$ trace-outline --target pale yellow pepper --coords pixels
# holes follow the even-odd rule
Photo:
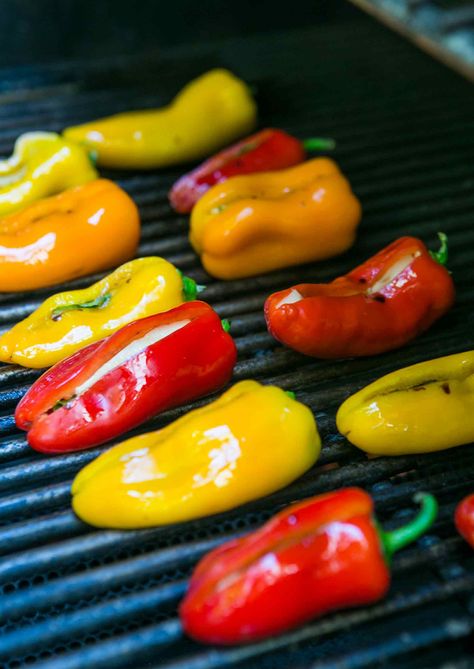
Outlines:
[[[111,334],[132,321],[171,309],[186,300],[196,298],[197,288],[195,282],[181,274],[171,263],[160,257],[145,257],[127,262],[106,277],[87,288],[59,293],[48,298],[29,316],[0,337],[0,361],[35,368],[48,367],[69,356],[85,346]]]
[[[86,149],[52,132],[30,132],[22,135],[16,140],[12,156],[0,162],[0,216],[5,216],[21,209],[33,202],[72,187],[82,185],[98,177],[97,173],[93,166]]]
[[[159,109],[139,110],[119,114],[65,129],[63,134],[68,139],[83,144],[97,152],[99,165],[108,167],[142,169],[163,167],[206,157],[218,149],[252,130],[256,122],[256,105],[246,84],[225,69],[214,69],[187,84],[169,105]]]
[[[338,430],[352,443],[368,453],[379,455],[395,455],[430,452],[446,449],[474,441],[474,350],[420,363],[388,374],[348,398],[340,407],[336,418]]]
[[[309,469],[317,459],[321,445],[314,417],[310,410],[277,387],[265,386],[250,380],[236,384],[215,401],[202,408],[194,410],[162,429],[130,439],[116,446],[85,467],[74,480],[72,488],[74,510],[81,519],[95,526],[115,528],[137,528],[175,523],[222,512],[268,494],[285,486]]]

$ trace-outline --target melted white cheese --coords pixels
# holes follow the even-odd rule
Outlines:
[[[296,289],[292,289],[289,294],[280,301],[276,306],[277,309],[286,304],[296,303],[297,302],[302,300],[303,296]]]
[[[142,337],[135,340],[126,346],[114,356],[100,367],[94,374],[81,385],[77,387],[75,395],[78,396],[84,393],[108,373],[119,367],[128,360],[140,353],[150,346],[163,339],[190,323],[190,319],[186,319],[178,322],[158,327],[152,330]]]
[[[368,288],[367,293],[368,295],[379,293],[403,272],[406,268],[410,266],[414,259],[420,255],[419,250],[413,254],[411,254],[403,258],[389,268],[372,286]]]

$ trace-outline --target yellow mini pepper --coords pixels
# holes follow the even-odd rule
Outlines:
[[[231,388],[215,401],[202,408],[194,410],[162,429],[130,439],[113,448],[85,467],[74,480],[72,488],[74,510],[81,519],[95,526],[115,528],[135,528],[175,523],[222,512],[268,494],[285,486],[309,469],[317,459],[321,446],[315,420],[310,410],[277,387],[261,385],[255,381],[242,381]]]
[[[74,186],[80,185],[97,178],[97,173],[88,156],[86,149],[66,140],[55,133],[45,132],[30,132],[22,135],[16,140],[13,153],[10,158],[0,161],[0,217],[21,209],[32,202]]]
[[[364,388],[346,400],[339,409],[336,420],[339,431],[353,444],[370,454],[383,455],[396,455],[428,452],[446,449],[474,441],[474,350],[424,362],[390,373]]]
[[[352,245],[361,215],[360,203],[352,192],[349,184],[332,159],[317,158],[291,168],[274,172],[253,174],[233,177],[211,188],[196,204],[191,215],[190,241],[210,275],[223,279],[232,279],[251,276],[288,266],[327,258],[342,253]]]
[[[214,69],[188,83],[169,105],[160,109],[141,110],[123,113],[65,129],[63,134],[66,138],[83,144],[98,152],[98,165],[115,168],[157,168],[203,158],[242,135],[252,131],[256,122],[256,105],[246,84],[225,69]]]
[[[192,279],[185,277],[169,262],[160,257],[147,257],[133,260],[121,266],[112,273],[89,287],[84,289],[59,293],[50,297],[29,316],[0,337],[0,361],[17,364],[32,368],[42,368],[51,366],[89,344],[111,334],[132,321],[171,309],[186,300],[195,299],[199,287]]]

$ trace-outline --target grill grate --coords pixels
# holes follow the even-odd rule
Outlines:
[[[144,223],[140,255],[162,254],[207,287],[204,296],[223,317],[230,317],[240,355],[234,378],[256,377],[292,390],[315,411],[325,445],[315,468],[288,488],[235,511],[179,526],[132,532],[96,531],[80,522],[69,509],[69,484],[75,472],[104,449],[47,458],[32,452],[14,426],[11,411],[38,373],[13,367],[0,367],[0,665],[6,669],[128,668],[205,669],[233,666],[240,668],[355,669],[360,667],[465,669],[473,666],[474,555],[455,533],[451,520],[455,502],[473,486],[474,454],[470,446],[432,455],[368,460],[335,432],[334,413],[341,399],[383,373],[414,362],[474,347],[473,277],[474,147],[472,92],[466,83],[363,16],[347,22],[294,32],[176,49],[151,57],[3,70],[0,87],[0,151],[8,153],[18,133],[36,129],[60,130],[63,126],[124,109],[162,104],[190,78],[218,64],[228,67],[258,86],[262,125],[280,126],[302,137],[316,133],[337,138],[336,156],[364,204],[364,219],[355,248],[342,258],[246,280],[218,283],[206,276],[186,241],[187,219],[171,214],[165,195],[180,169],[142,174],[105,174],[117,180],[138,202]],[[441,515],[431,533],[394,560],[394,583],[389,597],[376,606],[335,614],[280,637],[241,648],[208,649],[183,638],[175,608],[194,562],[207,550],[227,538],[258,525],[289,501],[347,484],[361,485],[374,494],[381,518],[390,527],[408,517],[413,492],[423,489],[433,491],[440,500]],[[327,280],[351,268],[400,234],[414,234],[434,243],[438,229],[450,234],[450,266],[459,291],[454,310],[422,337],[401,350],[369,359],[329,362],[312,360],[280,347],[266,333],[261,304],[268,293],[306,279]],[[22,295],[0,295],[0,332],[27,314],[56,288]],[[188,407],[167,412],[138,431],[153,429],[182,414]],[[69,284],[82,287],[92,281],[90,277]]]

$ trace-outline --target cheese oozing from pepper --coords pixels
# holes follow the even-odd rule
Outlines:
[[[77,387],[75,395],[79,396],[84,393],[107,374],[119,367],[129,360],[145,350],[150,346],[167,337],[190,323],[191,319],[186,319],[180,321],[155,328],[142,337],[131,342],[93,373],[91,377],[82,384]]]
[[[276,306],[276,310],[277,309],[286,304],[290,304],[295,303],[302,300],[303,296],[296,289],[292,289]]]
[[[368,288],[367,293],[369,295],[375,294],[380,292],[384,289],[411,265],[414,260],[421,255],[420,250],[401,259],[389,268],[373,285]]]

